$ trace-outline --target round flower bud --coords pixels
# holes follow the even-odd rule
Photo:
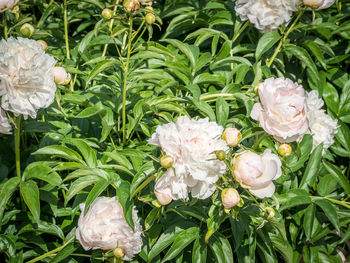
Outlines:
[[[169,196],[166,192],[156,191],[156,190],[154,191],[158,201],[161,205],[169,205],[167,204],[171,203],[172,199],[170,195]]]
[[[264,210],[264,215],[268,218],[266,219],[271,219],[275,216],[275,212],[273,208],[271,207],[266,207]]]
[[[63,67],[55,67],[53,71],[54,73],[54,80],[56,84],[65,85],[69,83],[71,79],[71,75],[68,73],[66,71]]]
[[[235,206],[240,202],[240,198],[239,194],[236,189],[232,188],[226,188],[222,191],[221,196],[222,202],[224,207],[227,209],[229,209]]]
[[[288,144],[281,144],[278,149],[278,153],[282,156],[284,157],[284,156],[286,157],[290,155],[292,151],[292,147]]]
[[[125,256],[125,252],[123,248],[118,247],[114,249],[113,253],[116,258],[121,258]]]
[[[304,4],[313,8],[318,9],[324,9],[328,8],[332,5],[333,5],[335,1],[333,0],[303,0]]]
[[[174,160],[171,156],[167,155],[165,155],[160,158],[160,163],[162,167],[167,169],[171,167],[172,167]]]
[[[112,10],[111,10],[107,8],[103,9],[103,10],[101,14],[103,17],[104,18],[108,20],[112,18],[113,14]]]
[[[34,34],[35,30],[33,26],[30,24],[26,23],[22,25],[20,29],[20,34],[24,37],[29,38]]]
[[[227,145],[233,147],[237,146],[239,142],[242,138],[242,134],[241,133],[238,129],[234,128],[228,128],[224,130],[222,137],[223,140],[226,141]]]
[[[219,160],[223,161],[221,160],[225,160],[226,156],[226,152],[222,150],[217,150],[219,151],[215,151],[216,156]]]
[[[48,47],[47,43],[43,40],[37,40],[37,43],[41,45],[45,52],[48,48]]]
[[[123,5],[126,11],[129,13],[137,11],[140,7],[140,4],[138,0],[125,0]]]
[[[148,13],[145,17],[145,18],[147,24],[152,24],[154,23],[156,19],[154,14],[152,13]]]

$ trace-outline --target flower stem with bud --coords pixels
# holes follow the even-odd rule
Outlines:
[[[114,18],[113,17],[109,23],[109,30],[111,34],[112,37],[112,31],[114,22]],[[119,0],[116,0],[116,1],[113,11],[113,16],[115,15],[118,7]],[[102,52],[102,57],[104,57],[106,55],[108,47],[108,43],[106,43],[104,47],[103,54]]]

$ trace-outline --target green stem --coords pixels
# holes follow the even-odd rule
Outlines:
[[[140,186],[136,189],[132,196],[133,199],[142,189],[143,189],[151,182],[155,179],[155,175],[154,177],[155,172],[153,172]]]
[[[255,142],[252,148],[255,149],[260,146],[258,145],[265,139],[269,136],[266,132],[265,134],[264,134],[257,140]]]
[[[67,59],[70,59],[69,41],[68,36],[68,22],[67,9],[67,5],[66,0],[64,0],[64,29],[65,37],[66,51],[66,55]]]
[[[275,59],[279,53],[283,44],[287,38],[290,33],[291,33],[294,28],[296,24],[297,23],[304,12],[304,9],[302,9],[299,13],[297,17],[294,21],[293,23],[284,35],[284,36],[280,41],[273,55],[269,61],[268,61],[266,65],[269,67],[270,67]]]
[[[126,142],[126,105],[127,85],[127,81],[129,66],[131,51],[133,23],[133,17],[134,16],[130,15],[130,19],[129,24],[130,22],[129,32],[128,43],[127,56],[126,63],[124,69],[124,81],[123,85],[122,104],[122,125],[123,139],[123,143],[125,146]]]
[[[228,93],[219,93],[217,94],[213,94],[205,95],[200,97],[200,100],[204,100],[212,98],[225,97],[232,97],[232,94]]]
[[[21,116],[20,114],[17,118],[16,116],[16,121],[15,138],[15,149],[16,165],[16,169],[17,175],[21,180],[21,171],[20,154],[20,128]]]
[[[247,20],[244,24],[233,37],[232,39],[232,43],[236,41],[243,31],[248,27],[249,23]]]
[[[3,18],[4,34],[4,38],[6,41],[8,37],[8,33],[7,22],[6,12],[7,11],[3,12]]]
[[[113,20],[112,18],[109,24],[109,30],[112,38],[112,30],[114,21],[114,17]],[[120,0],[116,0],[116,1],[113,11],[113,18],[115,14],[116,13],[119,1]],[[108,48],[108,44],[109,43],[105,44],[104,49],[102,55],[103,58],[106,54]]]
[[[65,243],[61,246],[44,254],[29,261],[26,263],[33,263],[41,260],[50,256],[55,253],[60,251],[65,247],[72,241],[73,241],[75,237],[74,236]]]

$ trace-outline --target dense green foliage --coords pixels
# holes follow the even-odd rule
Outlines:
[[[124,11],[121,4],[115,6],[113,0],[51,0],[22,0],[19,5],[19,11],[2,13],[6,15],[9,36],[17,36],[22,23],[30,23],[37,29],[31,38],[45,40],[49,46],[48,52],[73,76],[69,86],[58,85],[55,102],[50,108],[39,111],[37,120],[29,119],[21,122],[21,156],[22,178],[16,177],[14,135],[0,135],[0,262],[26,262],[42,255],[42,262],[100,262],[106,259],[102,250],[84,251],[78,242],[73,241],[80,212],[78,205],[84,201],[88,207],[97,196],[118,196],[123,206],[128,223],[132,222],[130,210],[135,204],[144,227],[144,249],[132,262],[245,262],[343,262],[336,250],[341,250],[349,259],[350,217],[350,164],[350,80],[349,76],[350,48],[350,1],[340,0],[329,9],[319,11],[304,7],[296,13],[288,28],[281,27],[279,31],[261,34],[248,22],[243,22],[235,14],[233,1],[208,0],[188,1],[154,1],[155,24],[144,23],[145,9],[132,16]],[[243,133],[242,143],[232,153],[240,149],[252,149],[258,153],[269,147],[276,155],[278,143],[249,117],[253,104],[259,100],[254,91],[255,85],[272,76],[285,76],[303,85],[306,90],[316,89],[324,100],[328,114],[338,121],[339,128],[334,143],[323,156],[320,146],[312,152],[312,137],[306,135],[300,144],[292,143],[293,153],[288,157],[281,157],[283,164],[283,176],[276,181],[276,192],[273,198],[264,198],[259,205],[245,192],[241,192],[245,205],[227,214],[223,211],[219,190],[207,200],[173,201],[169,206],[154,206],[154,176],[161,168],[159,164],[160,150],[146,143],[158,125],[170,122],[182,115],[207,117],[225,127],[238,127]],[[105,6],[116,11],[112,20],[106,20],[100,15]],[[259,207],[274,207],[276,214],[274,218],[268,219]],[[208,231],[212,234],[207,244],[204,239]],[[2,24],[0,31],[1,38],[4,32]]]

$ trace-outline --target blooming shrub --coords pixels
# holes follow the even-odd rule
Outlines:
[[[350,140],[349,18],[350,2],[346,0],[293,1],[281,0],[215,0],[193,1],[120,0],[57,1],[35,0],[0,0],[0,204],[0,262],[171,262],[289,262],[350,262],[349,226],[350,222],[350,191],[349,174]]]

